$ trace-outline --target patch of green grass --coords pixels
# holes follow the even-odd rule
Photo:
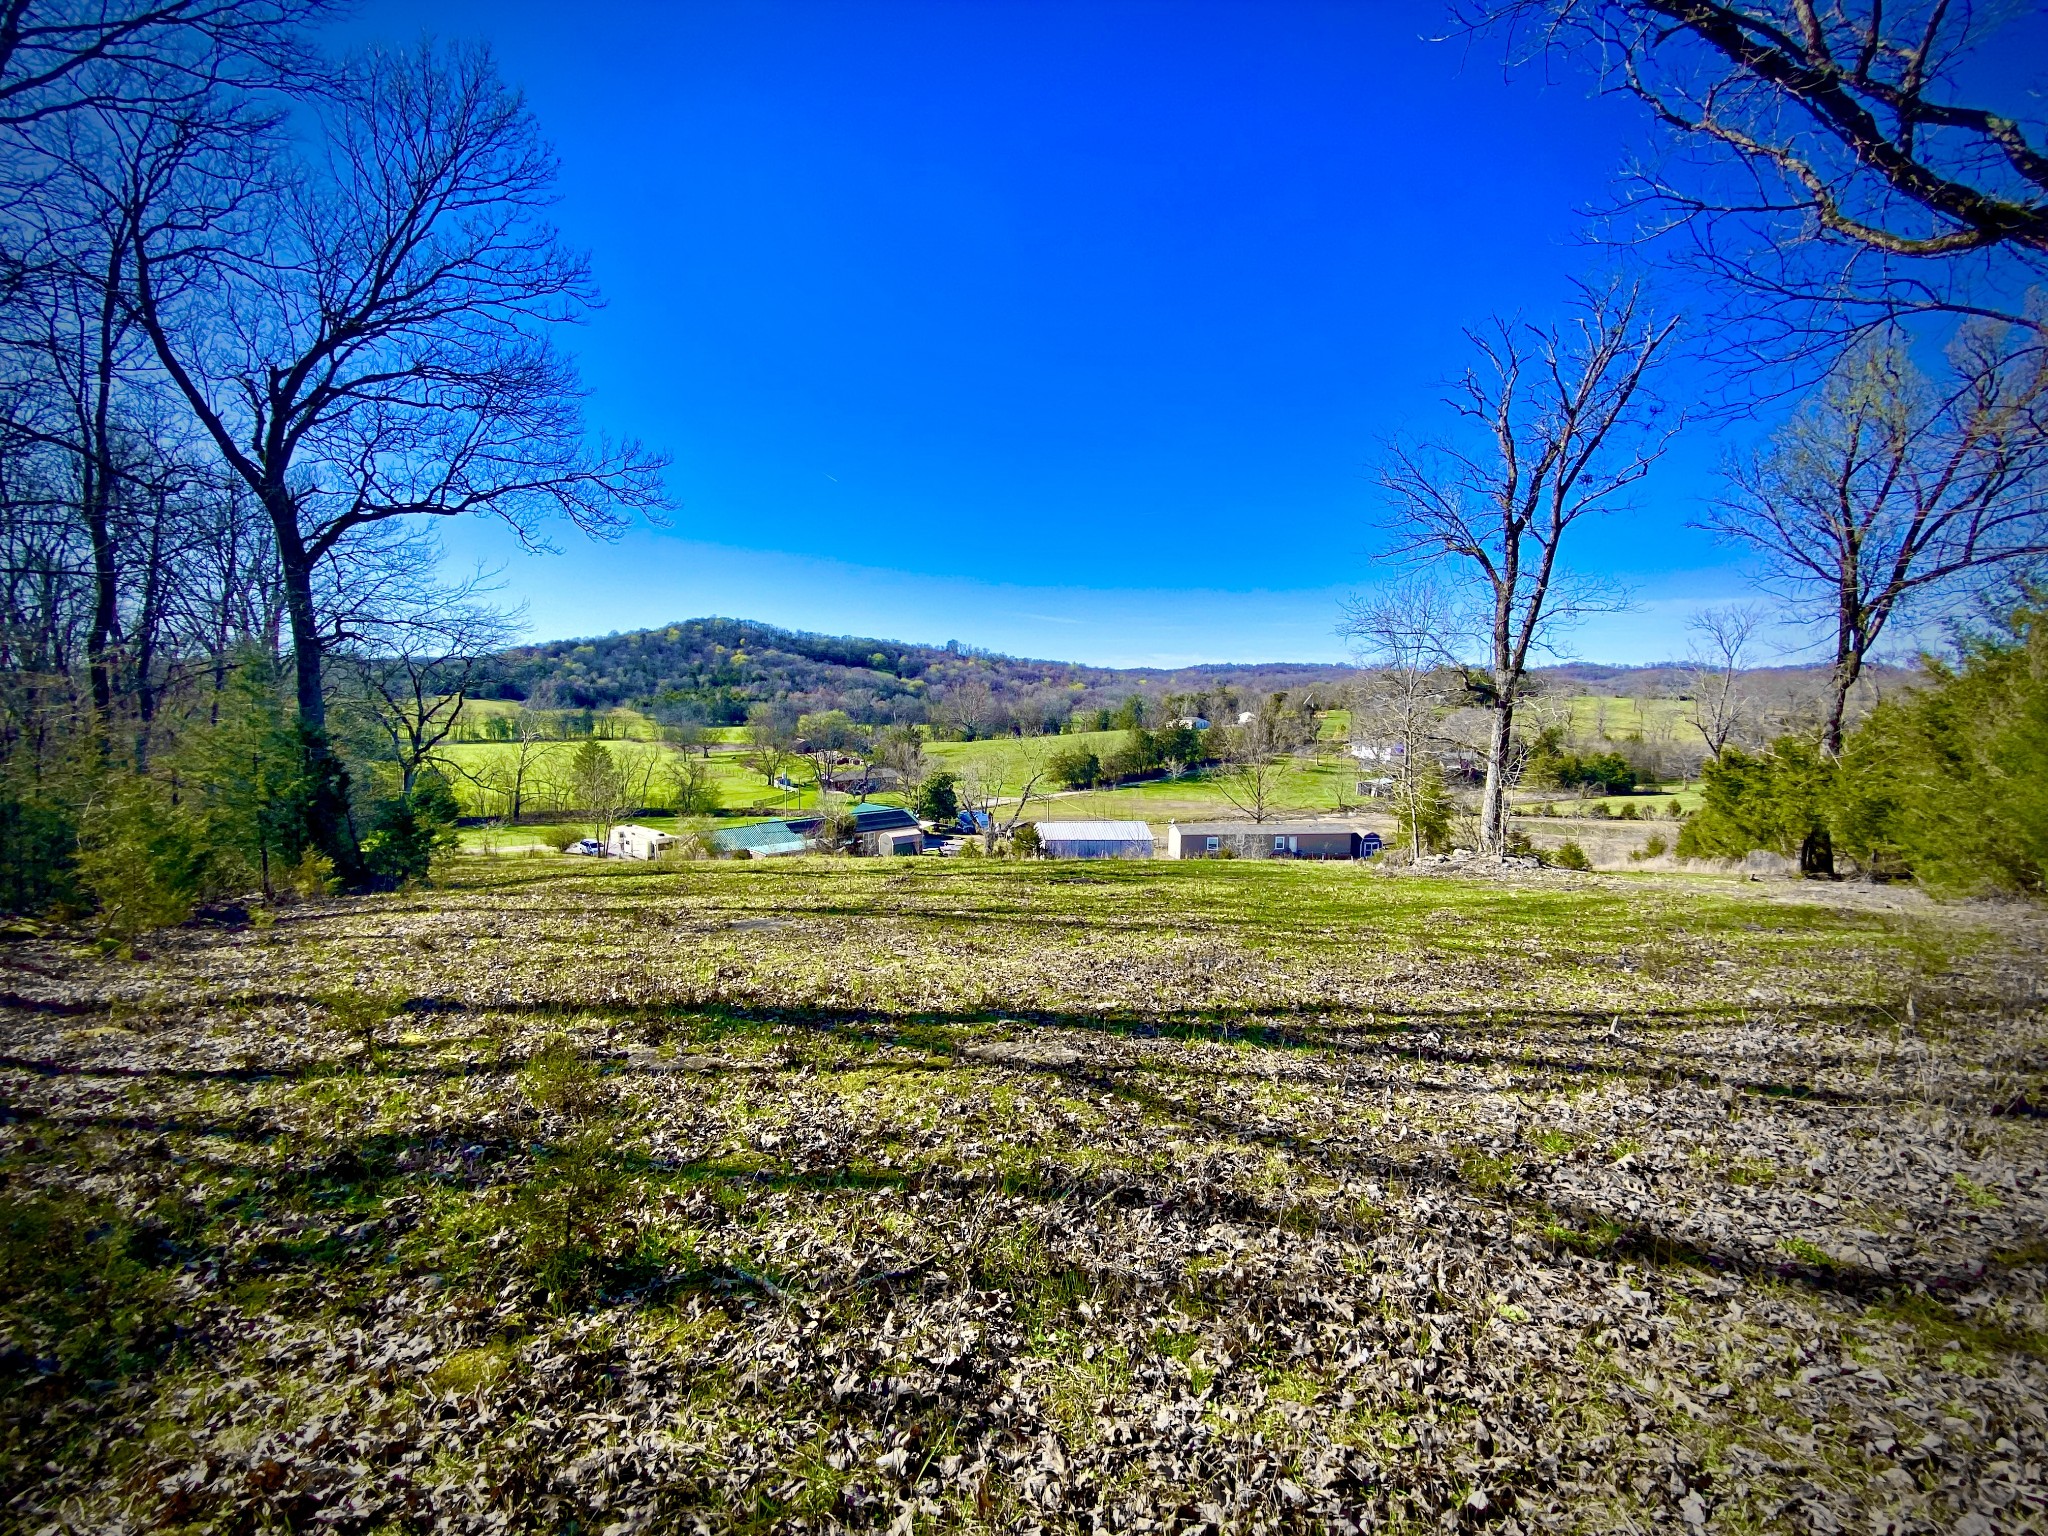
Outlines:
[[[1556,1246],[1589,1256],[1598,1256],[1613,1252],[1626,1233],[1617,1223],[1597,1218],[1578,1225],[1559,1216],[1550,1216],[1538,1229],[1544,1240]]]
[[[465,1395],[495,1383],[509,1370],[515,1351],[509,1343],[498,1343],[460,1351],[446,1358],[428,1378],[435,1389]]]
[[[1476,1149],[1465,1148],[1458,1151],[1457,1158],[1462,1178],[1475,1193],[1488,1196],[1502,1193],[1514,1183],[1515,1163],[1511,1156],[1486,1154]]]
[[[1987,1210],[1999,1208],[2003,1203],[2001,1198],[1995,1191],[1958,1171],[1954,1176],[1955,1185],[1966,1201],[1974,1208]]]
[[[1994,1374],[2004,1356],[2019,1354],[2034,1360],[2048,1360],[2048,1330],[2008,1322],[1996,1314],[1979,1313],[1967,1317],[1927,1295],[1915,1292],[1892,1296],[1870,1308],[1867,1316],[1905,1329],[1925,1353],[1937,1357],[1943,1368],[1977,1375]]]
[[[1782,1239],[1778,1245],[1779,1251],[1795,1261],[1822,1270],[1833,1268],[1834,1261],[1827,1253],[1810,1240],[1796,1237]]]
[[[599,1072],[566,1035],[559,1033],[550,1036],[528,1061],[520,1076],[520,1087],[535,1109],[574,1117],[589,1113],[603,1103],[606,1097]]]

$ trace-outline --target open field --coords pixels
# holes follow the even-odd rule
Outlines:
[[[1602,740],[1619,741],[1638,734],[1649,740],[1662,739],[1696,747],[1703,745],[1703,739],[1691,719],[1692,704],[1686,700],[1618,695],[1581,694],[1561,698],[1559,702],[1569,710],[1571,740],[1594,744]]]
[[[503,814],[504,795],[488,792],[477,783],[478,777],[488,781],[495,766],[501,774],[516,761],[517,746],[505,743],[463,743],[443,746],[440,753],[457,768],[449,777],[465,815]],[[741,808],[784,799],[784,793],[768,787],[761,776],[729,752],[714,752],[704,760],[718,808]],[[568,787],[569,764],[579,742],[547,743],[542,757],[530,765],[525,798],[530,810],[541,811],[572,803],[574,794]],[[655,803],[670,803],[667,777],[677,754],[675,749],[637,740],[608,740],[602,745],[637,783],[652,769],[648,790]]]
[[[1116,788],[1060,794],[1042,805],[1035,800],[1029,814],[1034,819],[1141,819],[1162,827],[1170,820],[1244,819],[1244,813],[1230,802],[1215,770],[1196,770],[1176,780],[1143,781]],[[1292,816],[1334,814],[1340,800],[1355,808],[1361,803],[1355,789],[1359,774],[1355,762],[1333,758],[1285,765],[1278,775],[1274,814]]]
[[[595,720],[603,722],[607,732],[606,739],[659,740],[659,727],[654,718],[640,711],[620,706],[590,711]],[[515,701],[502,700],[466,699],[460,709],[457,733],[465,736],[480,733],[488,728],[486,722],[492,718],[515,718],[525,712],[525,706]],[[552,715],[583,712],[551,710],[542,713]]]
[[[443,890],[289,907],[268,921],[177,929],[126,959],[34,934],[1,940],[0,1481],[19,1530],[1013,1531],[1584,1530],[2007,1532],[2048,1520],[2048,1047],[2038,911],[1936,907],[1907,893],[1663,877],[1464,881],[1263,863],[1103,866],[924,860],[573,867],[504,859],[458,865]]]

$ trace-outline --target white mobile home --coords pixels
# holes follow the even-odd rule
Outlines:
[[[621,824],[612,828],[606,846],[609,855],[615,857],[650,860],[674,849],[679,844],[675,834],[635,824]]]

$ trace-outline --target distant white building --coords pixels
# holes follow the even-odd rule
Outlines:
[[[675,834],[635,824],[620,824],[611,829],[606,846],[608,854],[614,857],[651,860],[677,847],[679,840]]]
[[[1098,859],[1113,858],[1152,858],[1154,851],[1154,836],[1145,821],[1042,821],[1037,823],[1042,855],[1051,858]]]

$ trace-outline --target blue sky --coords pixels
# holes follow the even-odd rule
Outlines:
[[[1423,40],[1442,23],[1435,4],[1004,0],[704,0],[578,7],[448,1],[370,5],[349,32],[408,42],[419,31],[486,38],[530,100],[563,160],[561,225],[592,257],[607,307],[576,335],[595,428],[636,435],[674,456],[670,525],[596,547],[564,528],[558,556],[527,557],[482,522],[450,529],[451,558],[499,563],[535,637],[606,632],[708,613],[1111,664],[1342,658],[1337,599],[1383,575],[1372,465],[1381,439],[1439,422],[1438,384],[1464,366],[1463,328],[1495,311],[1549,316],[1590,261],[1580,210],[1601,197],[1642,123],[1623,103],[1592,99],[1582,82],[1503,77],[1494,48]],[[1586,529],[1577,564],[1633,586],[1638,611],[1584,628],[1572,649],[1596,660],[1653,661],[1682,651],[1685,612],[1748,592],[1733,557],[1684,525],[1713,494],[1727,428],[1683,440],[1627,514]]]

